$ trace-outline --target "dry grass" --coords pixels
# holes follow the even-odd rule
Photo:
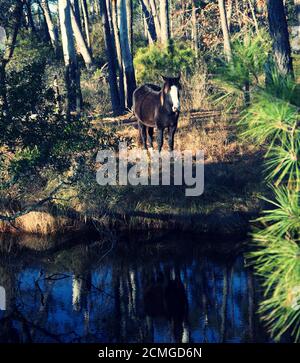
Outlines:
[[[89,114],[109,114],[111,110],[111,103],[110,99],[109,86],[106,79],[100,69],[92,74],[88,71],[83,72],[81,79],[81,84],[82,96],[85,103],[85,111]]]
[[[0,220],[0,233],[9,233],[16,234],[23,232],[30,234],[42,235],[50,235],[63,234],[72,231],[83,229],[85,225],[85,222],[83,218],[76,217],[68,212],[68,209],[60,210],[50,205],[44,205],[43,210],[30,212],[16,219],[12,222],[8,222]],[[1,215],[9,215],[13,214],[12,210],[8,209],[2,209],[0,212]],[[21,205],[15,210],[22,210]]]
[[[175,150],[190,150],[194,153],[198,150],[204,150],[205,162],[210,163],[233,161],[235,157],[240,157],[244,155],[254,154],[259,150],[250,144],[243,143],[238,139],[237,132],[235,125],[237,118],[233,115],[223,115],[217,111],[199,111],[201,112],[189,113],[181,116],[179,120],[178,130],[175,136],[175,142],[174,146]],[[128,126],[126,125],[120,128],[119,134],[123,136],[128,136],[134,140],[134,147],[139,147],[137,126],[134,124]],[[165,133],[164,150],[168,150],[167,139],[167,133]],[[156,147],[156,141],[153,146]]]
[[[74,222],[69,218],[65,217],[55,216],[48,212],[44,211],[35,211],[27,214],[18,218],[12,223],[7,223],[3,221],[0,221],[0,232],[16,233],[20,231],[28,233],[40,234],[41,235],[54,234],[66,230],[71,227],[74,227]],[[6,213],[1,212],[2,215]]]
[[[183,78],[181,82],[183,91],[182,92],[182,110],[186,112],[190,112],[193,110],[207,109],[210,108],[208,93],[208,87],[209,87],[207,71],[204,65],[198,65],[198,71],[194,73],[194,75],[188,80]]]

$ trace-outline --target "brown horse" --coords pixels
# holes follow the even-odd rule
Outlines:
[[[150,84],[146,84],[136,89],[133,95],[133,111],[138,120],[139,131],[142,142],[144,148],[147,149],[147,133],[148,135],[150,147],[153,148],[153,131],[155,126],[158,130],[157,142],[159,152],[161,151],[163,144],[163,139],[164,129],[167,128],[169,136],[168,141],[169,147],[169,151],[173,151],[174,145],[174,137],[177,127],[180,110],[180,76],[175,78],[163,77],[164,83],[162,88],[156,85]]]

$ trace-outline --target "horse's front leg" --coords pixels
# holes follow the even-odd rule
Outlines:
[[[175,126],[170,126],[168,129],[168,140],[169,152],[172,152],[174,148],[174,136],[177,129],[177,125],[173,125]]]
[[[163,144],[164,128],[158,128],[157,137],[158,151],[161,152]]]
[[[154,128],[152,127],[148,127],[148,136],[150,147],[153,148],[153,140]]]
[[[140,134],[142,143],[144,149],[147,149],[147,130],[146,126],[139,121],[138,124]]]

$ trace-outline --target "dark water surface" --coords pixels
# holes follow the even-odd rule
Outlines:
[[[148,236],[134,241],[130,236],[118,238],[112,247],[113,237],[104,242],[89,240],[71,241],[59,247],[57,241],[35,240],[30,237],[18,240],[21,250],[15,246],[16,242],[2,236],[0,255],[0,285],[6,289],[7,306],[5,311],[0,311],[0,342],[195,342],[265,342],[270,340],[257,319],[258,287],[251,271],[245,266],[243,245],[230,242],[207,242],[200,237],[161,235],[148,238]]]

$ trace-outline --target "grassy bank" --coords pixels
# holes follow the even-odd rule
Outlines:
[[[1,222],[0,227],[1,231],[12,232],[24,232],[44,234],[64,233],[84,228],[93,228],[92,221],[117,228],[134,230],[147,229],[171,229],[221,234],[245,233],[248,227],[248,221],[258,214],[261,204],[258,197],[262,192],[261,180],[262,176],[262,161],[259,149],[238,140],[236,124],[237,120],[236,115],[225,115],[218,111],[203,111],[182,114],[175,140],[175,150],[203,150],[205,157],[205,179],[204,194],[196,197],[185,197],[186,186],[99,186],[96,182],[96,170],[83,169],[76,182],[64,188],[58,193],[56,198],[39,210],[31,212],[17,219],[13,223]],[[136,123],[132,120],[123,119],[111,119],[106,127],[111,128],[118,124],[116,132],[120,138],[133,139],[131,148],[138,148]],[[13,208],[8,200],[1,208],[8,214],[25,207],[20,200]],[[98,127],[105,121],[96,119],[91,122]],[[30,202],[40,197],[37,190]]]

